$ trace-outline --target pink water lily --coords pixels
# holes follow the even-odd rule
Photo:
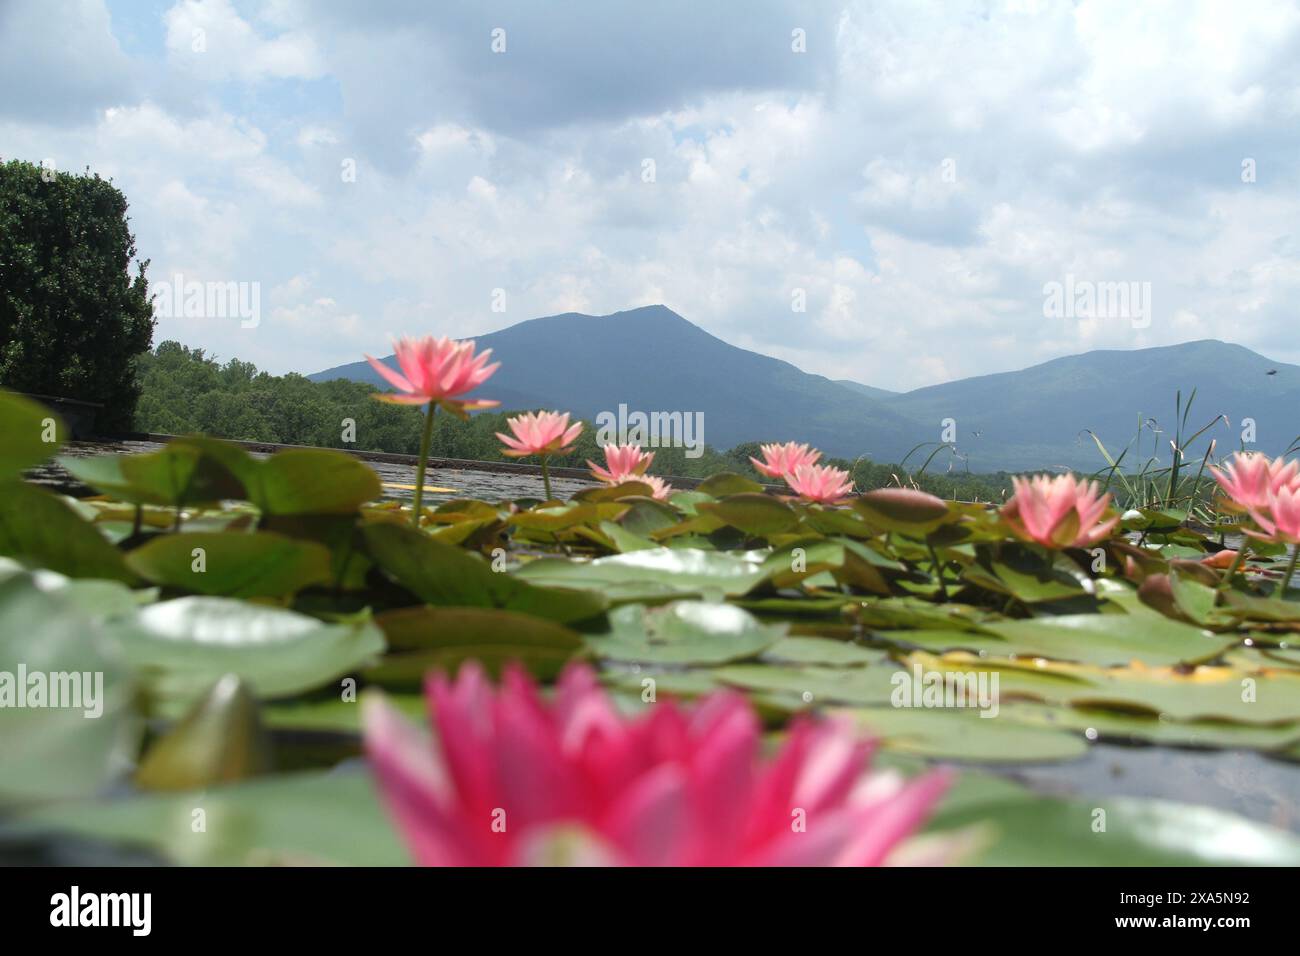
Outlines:
[[[507,456],[518,457],[538,455],[566,454],[572,450],[572,445],[583,429],[582,421],[569,426],[569,413],[543,411],[534,413],[527,413],[507,419],[507,425],[513,433],[513,437],[499,432],[495,434],[506,447],[501,453]]]
[[[500,402],[493,400],[467,400],[460,397],[482,384],[499,368],[500,363],[487,364],[492,349],[475,354],[475,342],[428,336],[417,339],[404,336],[394,343],[395,356],[401,369],[400,373],[370,356],[365,357],[373,369],[396,389],[398,393],[377,393],[372,397],[385,402],[427,406],[420,442],[412,511],[412,524],[419,529],[423,516],[422,504],[425,478],[432,437],[435,410],[440,406],[463,420],[468,418],[468,411],[496,407]]]
[[[1227,510],[1240,513],[1268,507],[1270,495],[1286,487],[1300,487],[1300,462],[1281,458],[1271,459],[1264,454],[1252,452],[1240,452],[1221,467],[1210,466],[1210,470],[1227,498]]]
[[[492,400],[464,400],[459,397],[483,384],[499,367],[499,363],[487,364],[492,349],[475,354],[475,342],[428,336],[416,339],[404,336],[394,343],[395,356],[401,369],[400,373],[369,355],[365,356],[371,367],[396,389],[396,393],[375,394],[378,400],[394,403],[420,405],[435,403],[464,419],[467,411],[495,407],[500,403]]]
[[[762,758],[761,723],[749,703],[733,691],[714,694],[688,709],[666,699],[626,717],[601,688],[591,668],[574,664],[561,675],[553,699],[547,700],[521,668],[508,667],[497,690],[476,663],[468,663],[454,681],[436,674],[425,685],[437,738],[435,746],[377,694],[363,701],[364,743],[381,793],[417,864],[494,866],[552,862],[565,853],[583,863],[689,866],[736,865],[878,865],[902,858],[895,848],[924,822],[949,784],[950,774],[938,770],[905,782],[893,775],[864,776],[872,749],[841,722],[796,719],[774,757]]]
[[[789,442],[784,444],[764,444],[759,447],[765,460],[761,461],[751,456],[750,461],[758,472],[764,476],[783,480],[794,474],[797,468],[806,465],[814,465],[820,458],[821,452],[805,444]]]
[[[545,496],[548,501],[552,499],[552,493],[549,472],[549,457],[554,454],[564,454],[572,451],[572,444],[584,428],[581,422],[569,426],[569,413],[545,412],[527,413],[507,419],[507,423],[514,434],[514,438],[498,432],[497,437],[507,446],[502,453],[508,457],[540,456]]]
[[[650,486],[653,498],[660,500],[667,500],[673,491],[672,486],[663,479],[657,476],[642,475],[635,479]]]
[[[1108,537],[1119,521],[1118,515],[1102,522],[1110,500],[1110,494],[1102,495],[1096,482],[1077,480],[1072,474],[1054,476],[1013,477],[1014,496],[1002,507],[1002,515],[1017,537],[1049,548],[1088,547]]]
[[[637,479],[644,475],[654,458],[654,452],[645,452],[638,446],[629,444],[625,445],[606,444],[604,448],[606,467],[601,467],[588,459],[587,463],[592,473],[597,479],[612,485],[617,485],[629,480]]]
[[[1293,485],[1283,487],[1274,492],[1269,492],[1264,505],[1250,509],[1249,514],[1261,530],[1244,529],[1244,533],[1258,539],[1293,545],[1300,544],[1300,488]]]
[[[807,501],[823,504],[834,504],[841,501],[853,492],[854,486],[847,471],[829,466],[821,466],[813,464],[801,464],[785,477],[787,484],[801,498]]]

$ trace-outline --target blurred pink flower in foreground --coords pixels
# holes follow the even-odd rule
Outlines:
[[[363,703],[366,748],[381,791],[417,863],[424,865],[518,865],[552,862],[570,850],[569,862],[627,865],[878,865],[927,818],[951,779],[941,770],[904,782],[894,774],[864,776],[872,749],[841,723],[796,719],[776,755],[762,759],[760,723],[746,699],[731,692],[712,695],[689,709],[662,700],[637,717],[621,715],[587,666],[573,665],[561,675],[553,700],[544,699],[531,679],[517,667],[507,669],[499,689],[493,689],[478,664],[470,662],[453,682],[438,673],[426,685],[438,742],[435,747],[378,695]]]
[[[1107,538],[1118,523],[1118,516],[1099,523],[1110,501],[1110,494],[1101,495],[1096,482],[1076,480],[1072,474],[1055,476],[1013,477],[1014,496],[1002,507],[1002,514],[1016,536],[1023,540],[1032,541],[1049,548],[1087,547]]]
[[[522,457],[530,455],[565,454],[572,450],[572,445],[583,429],[581,421],[569,426],[569,413],[543,412],[527,413],[507,419],[507,425],[513,433],[514,438],[499,432],[495,434],[506,447],[502,453],[511,457]]]
[[[827,466],[820,466],[812,464],[801,464],[794,469],[792,473],[785,475],[785,479],[790,488],[804,500],[825,504],[833,504],[839,502],[853,492],[853,484],[847,471]]]
[[[606,444],[604,448],[607,467],[603,468],[588,459],[587,463],[595,478],[612,485],[617,485],[629,480],[639,479],[647,470],[654,458],[654,452],[643,452],[639,446]]]
[[[765,444],[760,446],[764,461],[751,457],[750,461],[758,472],[767,477],[779,479],[786,479],[793,474],[798,467],[805,465],[813,465],[820,459],[821,452],[806,445],[789,442],[784,444]]]
[[[1228,511],[1247,512],[1268,507],[1270,496],[1287,487],[1294,489],[1300,484],[1300,462],[1293,460],[1288,462],[1282,458],[1272,459],[1262,453],[1248,452],[1238,452],[1232,460],[1220,467],[1210,466],[1210,470],[1228,499]]]
[[[464,419],[467,411],[495,407],[500,403],[492,400],[463,400],[458,397],[483,384],[499,367],[499,363],[487,364],[491,349],[475,354],[475,342],[427,336],[419,339],[404,337],[394,343],[395,356],[401,369],[400,373],[370,356],[365,356],[371,367],[396,389],[397,393],[383,393],[373,396],[382,401],[403,404],[421,405],[433,402]]]

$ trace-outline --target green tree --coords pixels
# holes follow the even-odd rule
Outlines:
[[[126,198],[112,183],[97,176],[48,171],[31,163],[15,160],[0,165],[0,384],[16,390],[101,403],[106,406],[96,422],[103,432],[129,429],[140,393],[133,360],[150,347],[154,324],[145,273],[148,261],[138,262],[134,278],[129,272],[137,249],[128,225]]]

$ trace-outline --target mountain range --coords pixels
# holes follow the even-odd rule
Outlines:
[[[1139,463],[1154,455],[1167,465],[1176,428],[1176,395],[1196,394],[1184,435],[1222,415],[1227,416],[1206,433],[1219,441],[1221,452],[1240,446],[1245,418],[1254,422],[1255,448],[1275,454],[1284,451],[1300,431],[1300,367],[1274,362],[1242,346],[1211,340],[1137,350],[1100,350],[1051,360],[1025,369],[963,379],[901,393],[808,373],[789,363],[727,344],[660,304],[602,316],[568,313],[529,320],[475,339],[503,364],[482,392],[506,409],[557,408],[592,422],[600,411],[703,412],[704,440],[721,450],[746,441],[806,441],[835,456],[897,463],[917,446],[955,436],[956,455],[941,450],[930,470],[1011,471],[1070,468],[1091,471],[1104,466],[1089,429],[1116,455],[1132,442],[1126,463]],[[386,386],[366,362],[357,362],[314,373],[311,380],[344,378]],[[919,467],[934,445],[912,453],[908,467]],[[1204,441],[1188,454],[1204,453]]]

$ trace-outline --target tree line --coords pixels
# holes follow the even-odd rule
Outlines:
[[[201,433],[224,438],[417,455],[423,416],[420,408],[375,401],[375,385],[340,379],[317,383],[299,374],[271,375],[240,359],[221,360],[175,341],[165,341],[135,360],[140,394],[134,418],[135,431],[171,434]],[[915,476],[896,464],[831,458],[827,462],[849,471],[860,490],[905,483],[951,499],[1001,501],[1010,488],[1009,475],[929,472]],[[496,432],[509,433],[506,419],[522,409],[478,412],[464,422],[450,415],[437,415],[430,455],[484,461],[505,461]],[[703,477],[726,471],[759,478],[748,459],[760,456],[758,442],[746,442],[724,451],[705,445],[700,457],[690,458],[683,447],[658,447],[650,472],[664,476]],[[553,466],[584,467],[587,460],[604,461],[590,421],[570,454],[551,458]]]

